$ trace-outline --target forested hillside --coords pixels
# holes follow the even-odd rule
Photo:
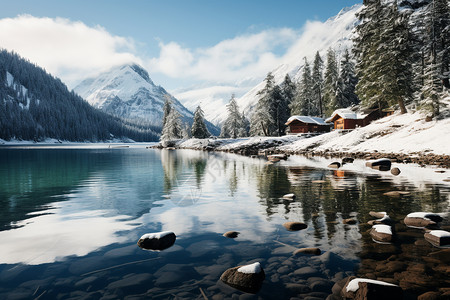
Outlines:
[[[149,126],[139,126],[111,116],[92,107],[84,100],[72,91],[72,92],[57,78],[53,77],[41,68],[22,58],[18,55],[1,49],[0,54],[0,138],[6,140],[14,139],[39,141],[50,138],[69,141],[104,141],[112,139],[132,139],[136,141],[155,141],[159,139],[156,129]]]

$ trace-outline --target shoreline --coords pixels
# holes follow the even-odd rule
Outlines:
[[[250,142],[256,138],[228,139],[192,139],[179,142],[172,148],[177,149],[185,149],[233,153],[248,156],[265,156],[273,154],[298,155],[308,157],[322,157],[330,159],[337,158],[341,159],[347,157],[355,159],[370,160],[374,160],[384,158],[390,159],[393,163],[412,164],[417,164],[422,167],[431,166],[450,169],[450,155],[442,154],[436,154],[432,152],[422,153],[411,153],[409,154],[403,153],[371,151],[360,151],[356,152],[346,151],[314,150],[295,150],[289,149],[293,139],[296,141],[302,139],[289,136],[277,138],[270,138],[260,137],[258,142]],[[160,144],[153,147],[157,148],[164,148]],[[246,139],[248,143],[243,142]]]

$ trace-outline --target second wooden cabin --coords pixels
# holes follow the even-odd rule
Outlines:
[[[381,113],[379,109],[367,109],[360,112],[356,112],[349,109],[339,109],[334,111],[331,117],[324,121],[328,123],[333,122],[335,130],[345,130],[354,129],[357,127],[363,127],[369,124],[373,121],[385,116],[392,114],[392,111],[381,111]]]

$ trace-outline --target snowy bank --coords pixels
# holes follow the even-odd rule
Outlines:
[[[357,128],[351,131],[341,131],[337,130],[319,135],[294,135],[278,137],[255,137],[232,139],[194,139],[184,140],[177,143],[177,148],[213,151],[222,151],[250,155],[257,155],[262,150],[267,150],[265,154],[276,153],[298,154],[310,156],[343,157],[347,156],[362,159],[371,159],[388,158],[400,163],[416,163],[422,165],[437,165],[443,167],[450,167],[450,118],[425,122],[426,115],[417,111],[416,113],[396,114],[377,120],[364,127]]]

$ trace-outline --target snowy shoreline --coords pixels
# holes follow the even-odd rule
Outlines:
[[[230,152],[245,155],[256,155],[265,149],[266,154],[279,153],[313,156],[321,156],[331,158],[351,157],[358,159],[369,159],[388,158],[399,163],[415,163],[421,165],[436,165],[440,167],[450,168],[450,118],[425,122],[425,114],[418,113],[397,114],[377,120],[366,126],[350,131],[335,131],[319,135],[291,135],[279,137],[254,137],[231,139],[220,138],[210,139],[191,139],[179,141],[175,148],[187,149]]]

